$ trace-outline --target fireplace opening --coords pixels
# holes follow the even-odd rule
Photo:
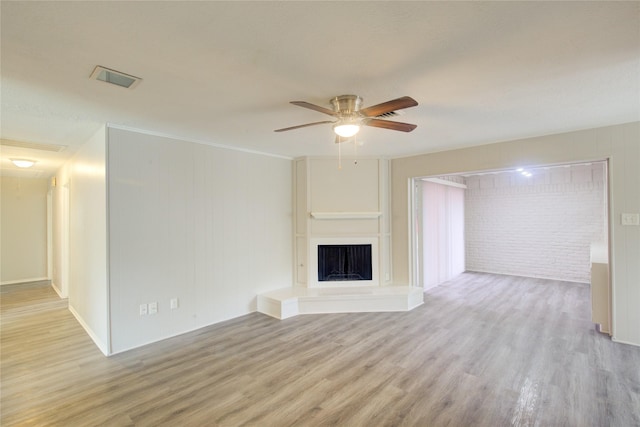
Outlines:
[[[372,244],[346,244],[344,245],[318,245],[318,282],[335,281],[349,281],[372,280]]]

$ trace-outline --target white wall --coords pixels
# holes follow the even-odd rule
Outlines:
[[[109,267],[112,353],[119,352],[255,311],[257,294],[292,285],[292,195],[291,160],[212,147],[174,139],[110,128],[108,132],[109,180]],[[139,316],[139,305],[158,302],[158,314]],[[171,298],[179,298],[179,309],[170,310]]]
[[[69,308],[102,351],[108,353],[109,344],[107,282],[106,193],[105,162],[106,158],[105,145],[105,128],[103,127],[94,134],[80,149],[68,164],[63,167],[59,175],[67,174],[70,194],[69,243]]]
[[[392,237],[394,285],[409,284],[409,260],[408,185],[410,177],[425,176],[436,176],[464,172],[512,168],[527,166],[557,164],[595,160],[609,159],[611,269],[613,292],[613,338],[618,341],[640,345],[640,251],[640,226],[621,226],[621,212],[640,213],[640,122],[626,124],[500,143],[397,159],[392,161]]]
[[[0,236],[1,243],[0,250],[1,255],[0,280],[1,284],[18,283],[48,279],[47,252],[47,202],[48,182],[47,178],[32,178],[0,177],[0,184],[1,191],[0,200],[1,211]]]
[[[590,164],[534,169],[530,178],[516,171],[493,174],[474,175],[466,177],[466,216],[467,270],[590,283],[590,244],[594,242],[605,243],[605,163]]]

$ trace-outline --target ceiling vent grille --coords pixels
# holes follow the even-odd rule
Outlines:
[[[122,72],[110,69],[100,66],[96,66],[90,77],[92,79],[101,81],[115,85],[125,88],[132,89],[139,84],[142,79]]]
[[[46,144],[29,142],[11,140],[5,139],[0,139],[0,145],[10,147],[36,150],[54,152],[60,152],[64,151],[68,147],[65,145]]]
[[[395,117],[400,115],[399,113],[395,111],[391,111],[391,112],[384,113],[377,116],[375,117],[378,118],[388,118]]]

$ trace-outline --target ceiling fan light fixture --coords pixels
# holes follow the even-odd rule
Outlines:
[[[333,123],[333,130],[338,137],[349,138],[357,134],[362,126],[367,126],[405,132],[410,132],[418,126],[412,124],[380,119],[379,117],[395,116],[399,110],[419,105],[413,98],[406,96],[361,109],[362,98],[356,95],[341,95],[330,99],[333,110],[303,101],[290,101],[294,105],[316,111],[334,117],[338,121],[322,121],[284,128],[276,129],[275,132],[282,132],[327,123]]]
[[[346,122],[341,121],[333,127],[335,133],[339,136],[344,138],[348,138],[353,136],[357,134],[360,129],[360,125],[356,123],[350,121]]]

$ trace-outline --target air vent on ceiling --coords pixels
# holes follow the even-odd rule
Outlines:
[[[376,116],[376,118],[388,118],[395,117],[400,115],[399,113],[395,111],[391,111],[391,112],[384,113]]]
[[[19,141],[4,139],[0,139],[0,145],[10,147],[38,150],[44,151],[55,152],[60,152],[64,151],[67,147],[66,145],[62,145],[48,144],[38,143]]]
[[[101,81],[112,84],[129,89],[133,89],[142,79],[122,72],[110,69],[100,66],[96,66],[90,77],[92,79]]]

